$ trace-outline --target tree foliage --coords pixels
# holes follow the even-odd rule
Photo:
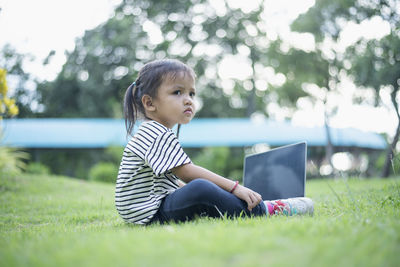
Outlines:
[[[179,59],[191,66],[197,74],[199,95],[203,103],[207,103],[206,107],[200,110],[198,117],[240,117],[245,116],[250,102],[254,104],[247,113],[252,113],[257,109],[264,110],[263,100],[255,100],[254,76],[248,78],[253,89],[248,91],[244,90],[241,81],[234,80],[233,95],[242,100],[240,105],[233,107],[230,97],[221,90],[221,79],[218,74],[218,64],[225,55],[237,55],[240,49],[248,51],[248,57],[252,66],[259,61],[265,51],[265,32],[261,24],[262,4],[250,11],[244,12],[239,8],[231,7],[222,0],[222,6],[218,10],[209,2],[204,0],[182,1],[167,0],[154,2],[149,0],[133,1],[125,0],[116,9],[114,14],[108,21],[92,30],[87,31],[83,37],[77,40],[75,49],[67,55],[67,61],[55,81],[40,84],[38,88],[45,108],[44,115],[49,117],[122,117],[121,104],[125,89],[135,78],[143,64],[155,59],[170,57]]]
[[[310,33],[314,36],[315,44],[315,49],[308,51],[290,45],[288,49],[283,49],[285,44],[282,40],[278,39],[270,47],[268,54],[269,58],[275,60],[280,63],[275,65],[275,70],[285,74],[286,78],[285,83],[276,89],[280,105],[289,106],[293,111],[297,109],[297,103],[300,98],[308,98],[312,103],[319,102],[324,105],[324,112],[326,135],[327,139],[326,148],[326,161],[333,167],[331,160],[334,150],[331,138],[329,122],[329,118],[335,114],[336,108],[329,107],[329,93],[336,90],[337,83],[339,79],[339,73],[340,63],[338,59],[338,54],[334,49],[326,47],[325,42],[328,37],[333,42],[337,37],[339,29],[331,28],[316,21],[321,20],[322,14],[318,14],[320,2],[317,2],[314,7],[309,10],[294,21],[291,25],[292,30],[302,33]],[[317,94],[310,92],[307,85],[313,84],[321,92]],[[332,13],[337,7],[337,3],[331,6],[327,11]],[[330,32],[324,32],[329,28]]]
[[[216,1],[200,0],[182,1],[163,0],[155,2],[148,0],[123,0],[106,22],[91,30],[86,31],[83,37],[77,39],[75,49],[67,54],[67,61],[54,81],[45,82],[38,85],[38,96],[44,109],[40,116],[51,117],[122,117],[122,101],[125,90],[136,77],[141,67],[149,61],[168,57],[180,59],[194,69],[197,75],[198,94],[203,107],[198,113],[197,117],[245,117],[257,112],[267,115],[266,104],[271,101],[294,110],[298,108],[299,99],[307,98],[314,102],[321,102],[328,106],[330,92],[335,91],[344,71],[353,77],[356,84],[375,89],[378,100],[381,88],[390,88],[393,103],[398,115],[399,61],[399,4],[393,0],[319,0],[305,13],[299,16],[290,26],[293,31],[312,34],[315,41],[315,50],[305,50],[291,46],[281,40],[272,41],[267,38],[264,14],[264,4],[260,0],[254,8],[244,9],[236,6],[230,1],[217,1],[221,6],[215,7]],[[337,42],[343,29],[349,22],[360,23],[377,16],[390,25],[390,34],[380,39],[371,40],[361,39],[344,54],[338,52],[333,44]],[[250,67],[249,73],[241,78],[225,77],[220,73],[221,62],[229,56],[243,56]],[[30,104],[36,100],[24,90],[17,90],[17,103],[23,116],[30,116]],[[13,59],[13,67],[7,68],[10,73],[20,74],[23,82],[28,80],[18,54],[9,49],[9,62]],[[276,84],[264,76],[268,68],[283,77],[283,82]],[[317,97],[306,88],[310,83],[323,92],[323,97]],[[399,126],[390,149],[392,159],[399,132]],[[336,110],[326,108],[327,120]],[[263,82],[262,89],[258,85],[259,80]],[[329,128],[326,122],[329,144]]]
[[[5,147],[4,145],[0,145],[0,178],[4,180],[3,176],[4,177],[17,174],[26,167],[24,160],[28,159],[28,155],[24,152],[18,150],[14,148]],[[15,100],[11,98],[7,95],[8,91],[8,87],[6,77],[7,73],[5,69],[0,69],[0,123],[4,116],[16,116],[19,110],[15,103]],[[2,130],[0,124],[0,143],[2,138]]]
[[[371,87],[375,90],[376,104],[383,104],[379,99],[380,91],[389,88],[390,92],[390,98],[398,120],[396,129],[391,143],[388,147],[386,158],[382,173],[383,178],[389,176],[393,162],[396,156],[396,147],[399,139],[400,131],[399,89],[400,83],[400,37],[398,33],[393,32],[379,40],[371,40],[367,42],[360,41],[358,45],[362,44],[365,48],[361,54],[357,56],[353,55],[355,48],[350,48],[347,55],[352,61],[352,67],[349,71],[357,84],[367,87]]]
[[[8,92],[8,88],[6,79],[6,75],[7,73],[5,69],[0,69],[0,120],[5,116],[14,116],[18,114],[18,108],[15,103],[15,100],[8,97],[7,92]]]
[[[390,29],[387,35],[379,39],[372,39],[362,38],[346,51],[345,57],[341,62],[347,61],[347,73],[351,75],[357,85],[372,88],[376,91],[376,104],[381,104],[379,91],[389,87],[392,103],[398,119],[397,129],[391,144],[388,148],[386,160],[383,170],[382,176],[387,177],[390,172],[390,166],[395,154],[395,150],[400,134],[400,118],[398,98],[400,73],[400,36],[399,32],[400,26],[400,5],[398,1],[392,0],[375,0],[365,1],[357,0],[347,1],[343,0],[339,1],[331,1],[324,0],[317,1],[315,6],[297,20],[293,25],[293,29],[297,29],[302,28],[306,30],[314,31],[314,35],[318,41],[329,36],[336,40],[339,36],[340,32],[348,22],[361,23],[368,20],[379,17]]]
[[[356,0],[340,0],[336,1],[320,0],[305,13],[299,16],[291,25],[291,29],[295,31],[312,33],[315,39],[316,48],[313,52],[307,53],[302,66],[293,66],[296,79],[314,83],[329,91],[334,90],[340,78],[341,70],[345,70],[352,77],[356,85],[375,88],[377,100],[375,104],[379,104],[379,91],[388,86],[391,88],[391,97],[399,122],[392,144],[388,150],[388,154],[383,173],[386,177],[389,173],[390,161],[394,156],[394,151],[399,137],[400,127],[400,119],[397,101],[400,75],[399,64],[399,57],[400,41],[399,28],[400,18],[398,1],[390,0],[372,0],[368,1]],[[334,45],[340,38],[342,31],[350,22],[359,24],[378,17],[390,26],[390,33],[383,38],[370,40],[362,38],[352,46],[348,48],[345,54],[337,52]],[[295,52],[291,49],[284,55],[290,58],[289,62],[279,61],[285,66],[294,62],[298,62],[300,50]],[[310,78],[304,75],[304,71],[312,73]],[[290,66],[285,69],[290,72]],[[307,62],[312,62],[308,66]],[[329,46],[327,43],[333,44]]]
[[[10,115],[14,116],[18,115],[18,117],[31,117],[35,111],[32,110],[32,105],[37,104],[37,96],[35,90],[28,90],[28,83],[30,82],[35,83],[32,79],[30,74],[24,70],[24,62],[32,59],[32,55],[18,53],[10,44],[6,44],[0,52],[0,67],[6,71],[9,80],[13,81],[11,84],[12,90],[8,91],[8,95],[10,95],[6,97],[10,100],[5,100],[6,95],[4,93],[3,98],[5,102],[3,100],[3,108],[6,101],[11,106],[15,105]]]

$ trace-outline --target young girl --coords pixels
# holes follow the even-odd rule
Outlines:
[[[125,122],[130,135],[137,120],[144,120],[124,150],[116,185],[115,201],[118,212],[125,221],[137,224],[148,224],[154,222],[162,223],[172,221],[179,222],[193,219],[197,216],[220,217],[226,215],[231,218],[238,216],[262,216],[282,213],[287,214],[313,214],[313,202],[307,198],[301,198],[273,201],[262,201],[260,194],[240,185],[236,182],[223,177],[193,163],[182,149],[176,136],[171,129],[176,125],[189,123],[195,114],[194,98],[196,93],[195,84],[195,74],[191,68],[177,60],[162,60],[148,63],[141,70],[137,79],[126,91],[124,102]]]

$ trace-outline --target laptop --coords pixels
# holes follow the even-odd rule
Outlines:
[[[307,146],[306,142],[302,142],[273,149],[265,152],[246,156],[244,160],[244,173],[243,177],[244,185],[245,186],[261,194],[263,200],[270,200],[283,199],[297,197],[305,197],[306,168]]]

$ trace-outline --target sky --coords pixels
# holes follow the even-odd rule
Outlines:
[[[64,51],[72,51],[77,37],[83,36],[85,30],[89,30],[106,21],[111,15],[114,6],[120,2],[115,0],[37,0],[33,1],[27,0],[0,0],[0,37],[0,44],[1,48],[5,43],[11,43],[20,53],[32,53],[37,60],[27,66],[28,71],[33,73],[41,79],[54,79],[61,68],[66,59]],[[53,50],[57,52],[51,61],[49,66],[45,68],[39,63]]]
[[[104,22],[112,15],[113,9],[121,0],[0,0],[0,47],[9,42],[19,53],[29,53],[35,56],[35,60],[26,64],[26,70],[41,80],[53,80],[66,60],[65,51],[73,51],[75,39],[83,36],[85,30],[90,30]],[[395,131],[396,117],[390,103],[389,91],[385,91],[380,95],[386,107],[374,108],[361,105],[354,105],[351,100],[352,96],[359,91],[349,79],[343,78],[340,93],[329,96],[331,105],[339,105],[338,113],[330,120],[331,127],[349,127],[381,133],[387,133],[393,137]],[[313,37],[308,34],[300,35],[289,31],[289,22],[314,4],[313,0],[267,0],[263,3],[268,6],[266,16],[268,20],[268,39],[278,35],[293,45],[306,50],[313,49]],[[350,22],[342,33],[341,44],[344,47],[356,41],[361,35],[370,38],[380,38],[387,34],[388,28],[378,17],[359,25]],[[321,126],[324,121],[323,114],[324,106],[320,103],[312,103],[305,101],[300,101],[298,111],[293,115],[292,120],[294,124],[309,126]],[[242,75],[245,71],[236,72],[225,67],[235,65],[231,62],[236,60],[246,62],[246,58],[228,58],[220,64],[219,75],[237,76]],[[270,103],[266,108],[269,113],[279,120],[284,118],[285,111],[274,103]],[[258,0],[229,0],[231,7],[240,7],[244,11],[252,7],[251,3]],[[53,49],[56,53],[48,66],[43,66],[41,62]],[[309,86],[308,90],[314,94],[320,94],[316,88]],[[213,0],[217,9],[219,0]],[[263,86],[262,80],[258,85]],[[363,90],[364,94],[369,92]]]

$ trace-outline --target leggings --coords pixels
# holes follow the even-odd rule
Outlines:
[[[247,208],[247,203],[234,195],[220,188],[220,187],[209,181],[204,179],[195,179],[183,187],[178,189],[164,198],[158,211],[153,218],[151,223],[156,222],[164,223],[172,221],[175,222],[182,222],[192,220],[197,217],[205,217],[217,218],[227,216],[228,218],[232,218],[240,216],[265,216],[266,210],[264,203],[262,201],[250,211]]]

